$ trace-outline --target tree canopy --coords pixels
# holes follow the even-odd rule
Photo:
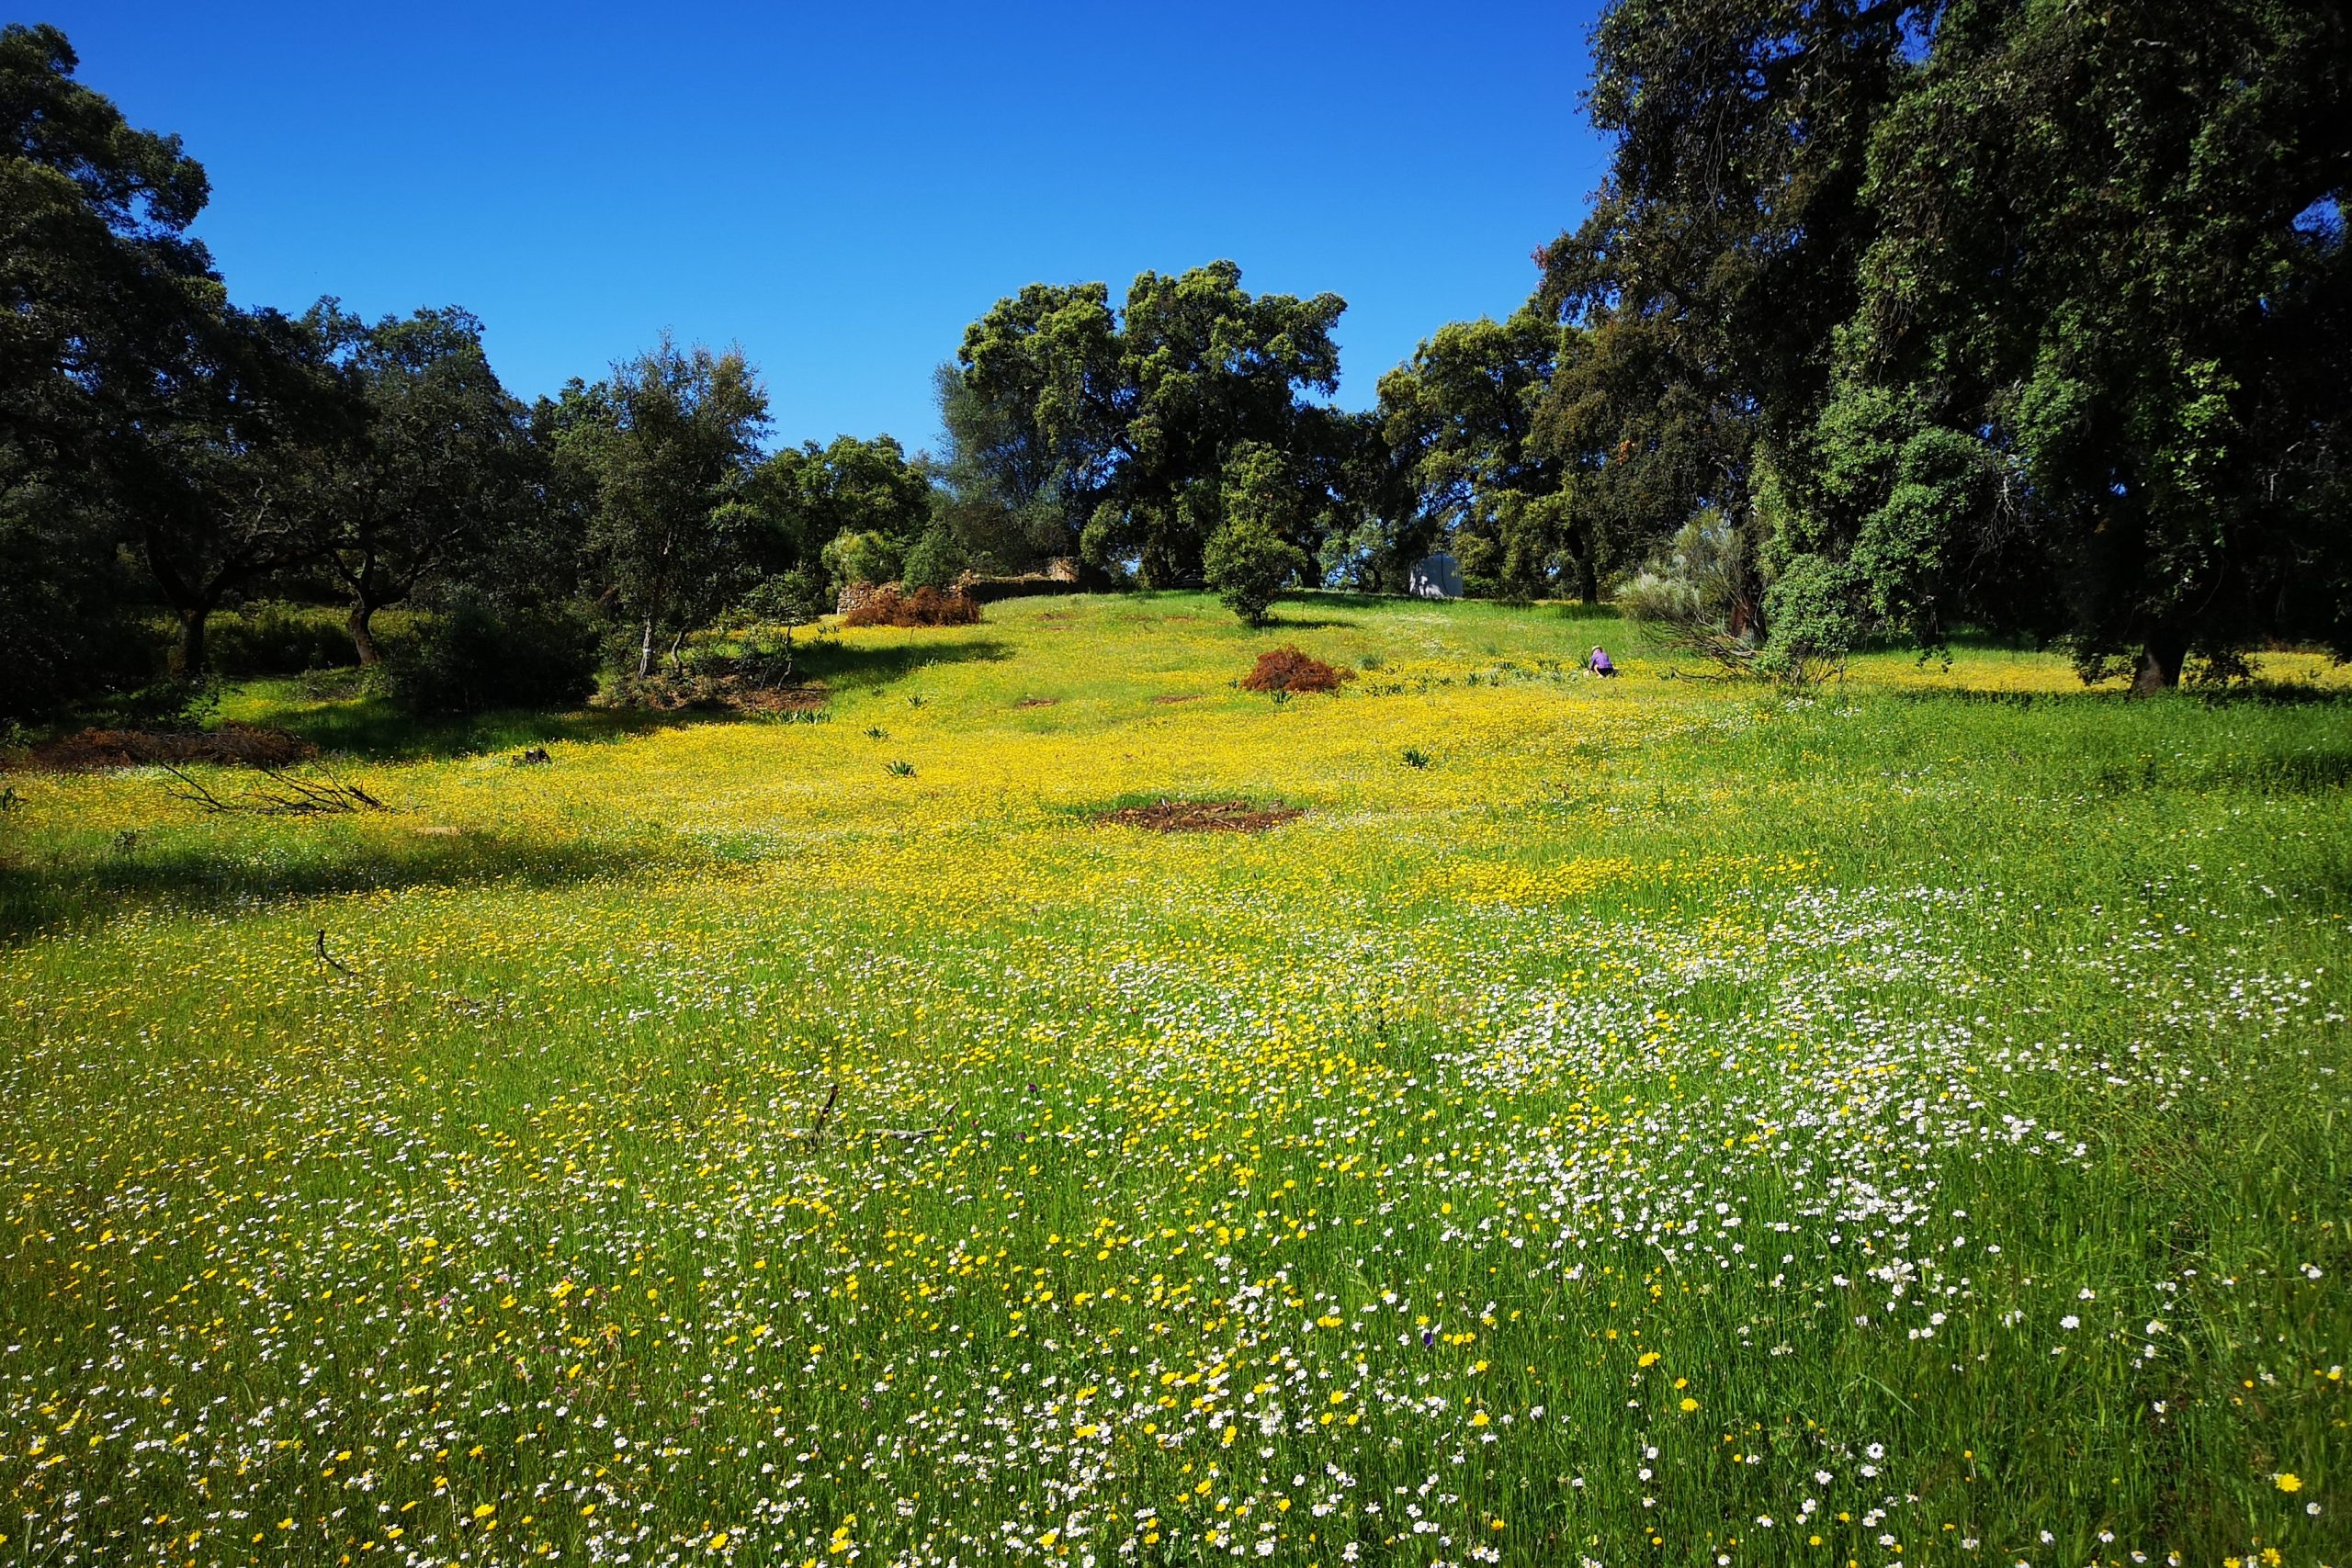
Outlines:
[[[1097,567],[1132,561],[1146,584],[1167,585],[1201,579],[1204,544],[1222,521],[1227,463],[1246,443],[1272,447],[1309,466],[1331,445],[1320,407],[1306,393],[1332,394],[1338,384],[1338,351],[1330,333],[1345,305],[1338,296],[1250,295],[1240,288],[1241,268],[1221,260],[1174,276],[1148,271],[1134,280],[1120,311],[1113,312],[1105,285],[1032,286],[1001,300],[967,330],[958,357],[961,395],[972,400],[973,453],[1013,506],[1049,497],[1080,555]]]
[[[1896,629],[1932,641],[1960,619],[2067,638],[2089,671],[2129,653],[2143,689],[2173,684],[2192,650],[2223,662],[2263,637],[2316,637],[2352,652],[2344,604],[2352,572],[2343,524],[2344,387],[2323,368],[2347,357],[2342,191],[2352,174],[2352,39],[2340,8],[2256,0],[2201,6],[1707,1],[1618,0],[1596,33],[1595,121],[1617,135],[1612,168],[1589,219],[1550,248],[1540,304],[1590,331],[1590,359],[1555,380],[1550,426],[1575,446],[1616,430],[1601,474],[1618,470],[1619,518],[1662,538],[1679,519],[1710,509],[1754,535],[1766,617],[1851,636]]]

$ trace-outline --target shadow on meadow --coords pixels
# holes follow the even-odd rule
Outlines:
[[[1014,654],[1004,642],[985,637],[952,640],[899,642],[880,644],[849,643],[827,637],[798,644],[795,649],[795,671],[799,679],[823,685],[831,697],[876,692],[933,665],[1006,660]]]
[[[417,716],[379,694],[321,701],[298,694],[254,704],[237,715],[242,722],[296,734],[327,754],[386,761],[465,757],[559,743],[596,743],[706,725],[774,722],[777,716],[721,706],[667,709],[590,707],[569,711],[502,710],[458,717]],[[1007,660],[1012,650],[992,638],[864,647],[824,637],[795,648],[797,677],[823,686],[833,696],[881,689],[932,664]]]
[[[0,945],[13,945],[65,927],[115,918],[130,911],[204,912],[365,892],[498,885],[548,890],[639,874],[657,863],[699,862],[703,856],[672,838],[635,841],[609,838],[549,840],[477,831],[446,836],[329,828],[300,841],[285,837],[285,820],[271,818],[266,846],[243,836],[122,834],[110,842],[92,836],[39,857],[26,851],[0,852]]]
[[[573,711],[504,710],[458,717],[418,717],[383,697],[370,696],[319,705],[259,705],[247,721],[261,727],[286,730],[315,745],[322,752],[386,761],[461,757],[564,742],[594,742],[617,739],[712,722],[741,722],[744,716],[723,710],[665,711],[589,708]]]

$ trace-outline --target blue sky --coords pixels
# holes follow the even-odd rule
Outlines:
[[[179,132],[210,174],[214,197],[199,226],[239,301],[298,308],[325,292],[368,314],[457,303],[481,315],[499,373],[526,397],[602,370],[670,328],[684,340],[741,344],[765,374],[779,441],[888,432],[917,447],[935,432],[928,374],[991,301],[1030,281],[1109,280],[1116,299],[1136,272],[1235,259],[1250,290],[1342,294],[1343,404],[1367,405],[1378,377],[1443,321],[1510,310],[1532,287],[1532,250],[1578,219],[1606,155],[1580,112],[1592,5],[1015,6],[872,4],[795,6],[257,6],[74,2],[18,12],[62,26],[82,56],[81,75],[144,128]]]

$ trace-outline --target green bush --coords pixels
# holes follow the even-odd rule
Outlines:
[[[879,531],[853,532],[844,530],[822,549],[820,558],[824,568],[837,584],[865,583],[875,584],[898,580],[901,567],[901,549],[896,541]]]
[[[1204,558],[1207,585],[1248,625],[1261,625],[1280,592],[1306,565],[1304,553],[1255,519],[1244,517],[1227,523],[1209,537]]]
[[[910,592],[923,587],[948,589],[969,566],[969,558],[960,543],[945,528],[935,525],[929,529],[905,552],[903,566],[903,586]]]
[[[729,628],[800,625],[815,620],[832,607],[822,570],[804,565],[786,572],[764,577],[731,606],[720,623]]]
[[[594,691],[600,659],[601,630],[588,615],[571,607],[522,607],[504,604],[489,595],[467,589],[451,596],[437,613],[423,618],[411,647],[390,664],[390,686],[397,702],[419,714],[474,713],[501,708],[571,708],[582,703]]]
[[[1808,685],[1841,672],[1868,626],[1860,605],[1864,587],[1859,574],[1849,566],[1815,554],[1797,555],[1785,565],[1765,595],[1765,614],[1770,632],[1758,667],[1792,685]]]

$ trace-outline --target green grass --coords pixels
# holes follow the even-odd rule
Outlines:
[[[2004,1562],[2344,1561],[2347,914],[2352,914],[2352,708],[2311,660],[2274,660],[2268,692],[2223,701],[2084,692],[2051,655],[1963,645],[1948,671],[1890,649],[1810,697],[1699,678],[1600,616],[1323,596],[1250,633],[1200,595],[1016,601],[971,629],[842,634],[803,655],[834,696],[823,725],[522,715],[435,729],[289,682],[240,687],[223,712],[312,734],[394,812],[302,820],[195,812],[152,777],[28,778],[0,824],[0,1562]],[[1160,797],[1289,802],[1307,814],[1263,835],[1153,835],[1091,818]],[[1268,703],[1233,682],[1282,640],[1361,671],[1340,695]],[[1575,670],[1597,640],[1628,671],[1605,683]]]

